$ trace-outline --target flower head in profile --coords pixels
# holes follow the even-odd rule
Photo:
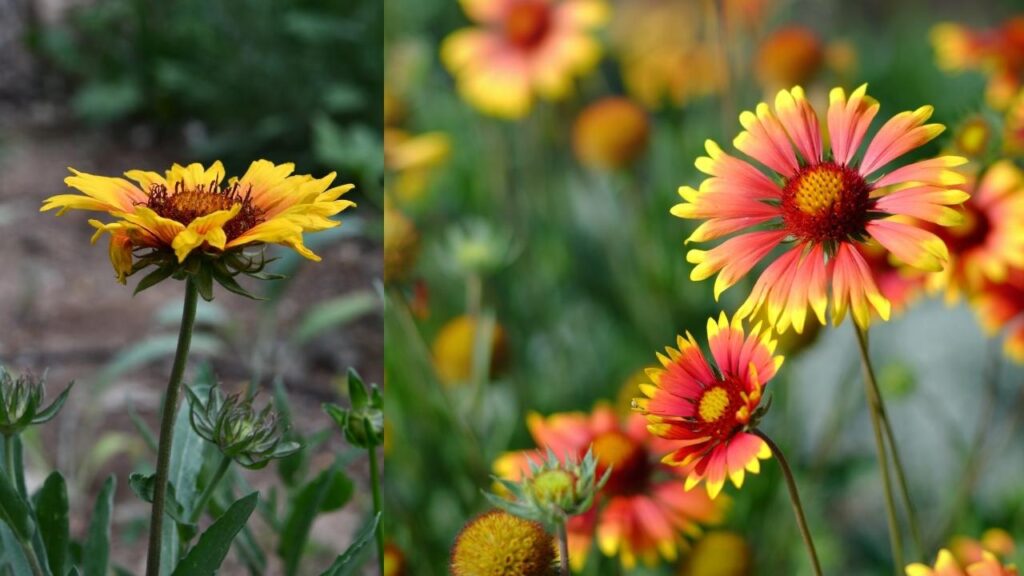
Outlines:
[[[635,407],[647,416],[650,433],[677,443],[677,447],[661,461],[679,468],[686,479],[685,487],[688,491],[704,480],[709,497],[717,497],[728,478],[738,488],[742,486],[746,472],[759,473],[761,460],[771,457],[770,448],[762,438],[751,432],[768,406],[761,407],[764,386],[772,378],[783,361],[782,356],[773,356],[776,345],[769,329],[762,330],[759,322],[746,335],[742,322],[736,317],[730,322],[723,312],[718,320],[708,319],[708,343],[715,365],[710,364],[691,334],[677,339],[677,349],[666,347],[666,355],[657,354],[662,367],[648,370],[651,383],[640,388],[646,398],[636,399]]]
[[[670,444],[649,434],[643,417],[635,413],[622,420],[611,405],[599,404],[590,414],[575,412],[553,414],[547,417],[534,413],[528,416],[528,428],[539,450],[508,453],[494,463],[495,475],[514,482],[531,475],[531,462],[540,462],[549,449],[559,459],[582,459],[590,449],[597,464],[595,474],[599,479],[608,473],[606,482],[597,495],[593,508],[583,515],[571,517],[567,523],[570,562],[575,570],[581,569],[595,536],[600,550],[606,557],[618,556],[623,566],[630,569],[639,561],[653,565],[661,558],[675,561],[681,548],[688,547],[685,537],[699,535],[701,525],[714,524],[722,519],[724,504],[712,501],[704,492],[686,492],[678,475],[679,470],[657,463],[656,455],[672,449]]]
[[[673,207],[672,213],[680,218],[702,220],[687,242],[704,242],[734,235],[710,250],[690,250],[686,258],[695,265],[690,278],[701,281],[716,274],[715,297],[745,276],[754,266],[778,248],[785,248],[763,271],[737,315],[752,318],[764,307],[770,322],[780,333],[791,327],[802,332],[809,309],[822,325],[831,300],[833,322],[838,325],[849,311],[858,326],[867,327],[874,310],[883,320],[889,317],[891,304],[881,293],[862,252],[865,241],[874,240],[904,264],[926,271],[941,271],[949,257],[946,246],[937,235],[901,219],[908,218],[948,226],[960,222],[960,214],[953,208],[969,196],[958,188],[966,178],[952,169],[967,161],[961,157],[946,156],[893,165],[902,155],[929,142],[943,130],[942,125],[926,123],[933,111],[930,105],[896,115],[883,124],[861,153],[867,131],[880,105],[866,94],[866,84],[848,96],[841,88],[832,89],[826,121],[830,146],[823,139],[818,116],[800,87],[778,92],[773,109],[765,102],[739,116],[744,129],[734,140],[735,147],[752,160],[728,154],[712,141],[705,143],[708,156],[697,159],[696,168],[709,176],[698,188],[680,187],[683,202]]]
[[[242,178],[232,177],[225,182],[225,169],[219,161],[207,168],[197,163],[186,166],[174,165],[162,175],[155,172],[132,170],[125,173],[127,179],[88,174],[73,169],[64,182],[81,193],[53,195],[44,202],[41,211],[58,209],[58,216],[72,209],[106,213],[115,221],[107,223],[95,219],[88,221],[96,230],[93,243],[105,233],[110,233],[110,258],[118,280],[123,284],[127,277],[150,266],[157,269],[139,284],[138,291],[172,275],[178,278],[193,277],[203,298],[212,299],[212,279],[231,291],[245,292],[233,279],[239,272],[259,276],[264,262],[243,253],[245,247],[270,243],[286,245],[312,261],[321,259],[304,245],[302,233],[327,229],[340,225],[330,217],[355,204],[340,197],[354,187],[350,184],[331,187],[335,174],[318,179],[308,175],[293,175],[294,164],[277,165],[265,160],[253,162]]]
[[[919,563],[912,564],[906,567],[906,576],[1018,576],[1018,569],[1012,565],[1005,565],[994,555],[988,552],[984,552],[981,559],[962,567],[951,552],[945,548],[939,551],[934,567]]]
[[[961,222],[951,227],[933,227],[934,232],[943,239],[950,253],[950,263],[944,270],[927,275],[927,287],[933,291],[944,291],[948,302],[955,302],[962,295],[973,295],[987,281],[998,283],[1005,281],[1011,269],[1024,267],[1024,173],[1009,160],[999,160],[982,173],[972,177],[965,187],[972,190],[971,197],[963,205]]]
[[[537,97],[552,100],[564,99],[572,92],[574,79],[591,71],[598,63],[601,53],[601,46],[591,33],[608,19],[609,9],[604,0],[460,0],[466,14],[477,26],[455,31],[446,38],[441,47],[441,59],[456,79],[458,91],[465,100],[485,114],[515,120],[527,115]]]
[[[520,518],[501,510],[491,510],[467,523],[457,537],[451,552],[450,571],[453,576],[554,576],[557,572],[557,555],[555,541],[540,522]]]
[[[952,72],[971,70],[984,71],[988,76],[986,95],[989,105],[999,110],[1003,110],[1021,87],[1024,76],[1024,16],[1016,16],[991,29],[976,29],[956,23],[939,23],[931,30],[931,40],[936,53],[937,64],[942,69]]]

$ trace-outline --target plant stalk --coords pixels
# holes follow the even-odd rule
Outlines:
[[[215,471],[208,484],[204,489],[196,503],[195,507],[191,512],[188,518],[189,522],[193,524],[198,522],[206,508],[209,501],[220,482],[230,467],[232,459],[226,455],[222,455],[221,459]]]
[[[198,290],[193,280],[189,277],[186,281],[186,288],[180,329],[175,356],[164,402],[160,429],[157,466],[154,491],[149,535],[146,576],[159,576],[164,513],[173,438],[173,432],[181,386],[194,327],[198,298]]]
[[[570,570],[567,529],[566,526],[566,522],[564,519],[558,523],[557,532],[559,548],[560,572],[561,576],[570,576]]]
[[[882,418],[881,400],[876,381],[873,368],[869,358],[866,332],[854,324],[860,351],[863,370],[865,391],[868,400],[869,408],[884,491],[888,526],[894,564],[894,573],[898,575],[903,573],[904,560],[902,539],[900,531],[889,470],[889,463],[883,429]]]
[[[377,446],[373,430],[369,421],[365,421],[364,426],[368,441],[367,449],[369,458],[370,476],[374,513],[379,519],[375,531],[378,556],[378,561],[380,573],[384,575],[384,557],[385,547],[384,540],[382,507],[381,490],[377,459]]]
[[[806,549],[816,576],[822,576],[822,572],[814,543],[804,512],[793,473],[786,459],[777,444],[760,430],[756,429],[752,432],[766,442],[779,464],[785,478],[790,499]]]

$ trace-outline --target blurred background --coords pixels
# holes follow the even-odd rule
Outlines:
[[[129,472],[150,472],[155,457],[144,437],[155,426],[177,336],[183,286],[170,281],[137,296],[114,280],[104,245],[89,246],[92,230],[85,218],[38,213],[43,198],[64,192],[67,167],[114,177],[132,168],[163,172],[173,163],[224,161],[228,174],[240,175],[256,159],[295,163],[297,172],[320,176],[336,170],[338,183],[355,182],[358,207],[341,215],[343,226],[307,237],[308,245],[324,259],[310,263],[289,251],[269,248],[273,269],[289,279],[247,286],[266,301],[253,301],[218,291],[213,303],[201,303],[187,384],[219,382],[231,393],[252,381],[263,391],[257,404],[272,402],[288,413],[294,432],[309,446],[301,454],[259,472],[236,471],[235,486],[253,485],[271,500],[260,507],[223,574],[319,574],[344,549],[370,509],[365,457],[352,452],[321,408],[322,402],[346,403],[342,377],[353,367],[370,383],[382,380],[383,336],[378,283],[382,275],[382,10],[377,2],[255,0],[244,2],[197,0],[169,3],[146,0],[0,0],[0,327],[0,363],[14,370],[48,371],[51,396],[73,379],[77,385],[57,420],[24,438],[29,484],[37,485],[54,468],[68,477],[74,537],[83,535],[95,495],[107,475],[117,474],[112,562],[129,573],[142,571],[149,506],[130,493],[127,480]],[[328,470],[331,488],[312,527],[291,526],[291,502]],[[305,543],[310,553],[296,571],[281,564]]]
[[[752,287],[753,274],[714,302],[711,281],[691,282],[683,242],[697,224],[669,216],[679,185],[697,186],[702,178],[693,166],[709,137],[730,151],[739,112],[773,99],[778,88],[801,84],[821,114],[835,85],[850,90],[865,82],[882,105],[879,120],[929,103],[948,131],[918,154],[950,150],[963,123],[979,116],[992,126],[986,145],[996,155],[1011,155],[999,132],[1008,121],[1006,100],[1020,90],[1024,45],[1018,2],[767,0],[618,0],[605,3],[608,13],[580,31],[575,46],[591,60],[566,72],[568,88],[521,102],[507,60],[492,58],[508,75],[470,77],[487,50],[453,46],[455,31],[469,28],[498,36],[524,30],[486,14],[503,1],[385,1],[385,265],[389,449],[387,476],[390,538],[409,575],[446,574],[449,550],[463,523],[488,508],[481,492],[491,488],[492,463],[507,451],[535,447],[526,425],[527,413],[587,412],[604,401],[626,415],[642,368],[656,363],[654,354],[688,329],[701,341],[707,317],[733,312]],[[1021,426],[1024,371],[1002,355],[1000,334],[988,338],[969,307],[924,294],[892,321],[872,328],[873,351],[923,530],[923,561],[959,534],[978,540],[988,527],[1002,527],[1018,542],[1024,534]],[[882,495],[852,327],[843,325],[782,342],[787,363],[768,389],[774,401],[762,427],[790,454],[826,574],[875,575],[892,571]],[[591,549],[584,574],[797,575],[810,573],[777,466],[770,461],[737,492],[723,522],[686,539],[693,551],[631,570]],[[1001,54],[963,71],[937,61],[934,26],[949,21],[984,38],[1000,37]]]

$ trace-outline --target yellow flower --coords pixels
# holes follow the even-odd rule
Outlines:
[[[469,522],[458,535],[452,551],[450,569],[452,576],[550,576],[555,574],[554,568],[557,557],[553,539],[539,522],[525,520],[498,510],[486,513]]]
[[[750,548],[745,539],[738,534],[726,531],[714,531],[708,533],[696,542],[680,572],[680,576],[748,576],[751,572],[751,553]]]
[[[472,316],[464,315],[453,319],[443,326],[435,338],[432,348],[436,371],[442,382],[449,386],[468,381],[472,375],[473,352],[476,339],[476,321]],[[504,363],[506,344],[505,332],[500,325],[495,324],[492,336],[491,363],[491,373],[498,371]]]
[[[401,282],[406,279],[417,257],[419,250],[419,235],[413,223],[399,211],[386,205],[384,212],[384,279],[386,283]]]
[[[125,173],[127,179],[86,174],[72,168],[64,183],[80,192],[56,195],[45,200],[41,212],[59,208],[58,216],[71,209],[104,212],[115,220],[108,223],[93,219],[88,222],[97,230],[93,237],[93,243],[104,233],[110,233],[110,258],[119,282],[148,264],[157,264],[170,275],[174,270],[171,264],[182,265],[194,253],[213,259],[234,254],[248,246],[271,243],[289,246],[308,259],[321,260],[303,244],[303,233],[336,227],[340,223],[329,218],[355,204],[340,197],[354,187],[350,184],[330,188],[336,173],[317,179],[307,175],[293,175],[294,164],[277,165],[265,160],[254,161],[242,178],[232,177],[224,185],[225,171],[219,160],[206,169],[198,162],[185,166],[175,164],[164,174],[134,169]]]
[[[615,97],[608,97],[589,105],[580,113],[575,122],[573,133],[573,147],[577,158],[583,165],[604,169],[613,169],[624,168],[633,162],[647,147],[650,128],[647,113],[639,106],[627,98]]]

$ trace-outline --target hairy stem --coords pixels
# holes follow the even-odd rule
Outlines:
[[[193,280],[189,277],[186,281],[186,290],[183,307],[182,318],[175,356],[163,406],[158,447],[158,457],[149,535],[146,576],[159,576],[160,566],[162,532],[174,426],[181,386],[192,336],[198,300],[198,290]]]

